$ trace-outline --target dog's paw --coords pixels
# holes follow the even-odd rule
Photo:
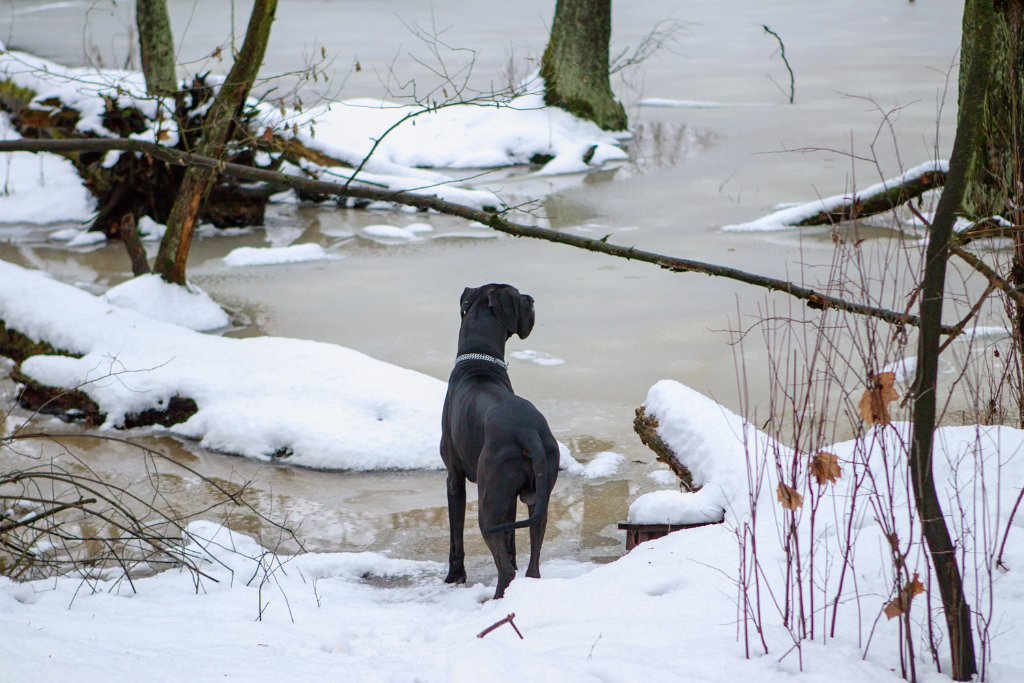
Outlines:
[[[466,573],[464,569],[456,569],[452,568],[444,580],[445,583],[454,584],[462,584],[466,583],[467,579]]]

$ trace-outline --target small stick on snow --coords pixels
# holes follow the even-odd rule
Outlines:
[[[523,635],[516,626],[513,620],[516,614],[512,613],[504,618],[493,624],[482,631],[477,636],[478,638],[482,638],[506,623],[510,624],[520,639],[524,639]]]

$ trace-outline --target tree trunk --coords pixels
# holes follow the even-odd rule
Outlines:
[[[136,0],[136,22],[139,38],[140,53],[142,68],[146,84],[147,94],[151,96],[167,96],[177,91],[174,46],[166,0]]]
[[[560,107],[579,117],[593,121],[603,129],[616,131],[627,129],[627,117],[623,106],[612,95],[609,76],[609,46],[611,34],[611,0],[557,0],[554,19],[548,44],[542,59],[541,75],[545,81],[545,103]]]
[[[203,156],[221,158],[228,140],[263,60],[278,0],[256,0],[251,13],[243,45],[207,116],[195,153]],[[216,170],[200,166],[190,166],[186,172],[168,219],[167,231],[161,243],[154,268],[165,280],[181,285],[185,284],[186,261],[199,213],[218,175]]]
[[[963,211],[969,218],[978,219],[1000,214],[1017,226],[1024,218],[1024,100],[1024,0],[1003,0],[997,2],[992,31],[982,33],[970,2],[965,9],[960,72],[960,106],[964,106],[966,77],[977,47],[984,42],[993,44],[993,57],[988,69],[988,89],[983,116],[984,143],[976,146],[971,155]],[[1014,248],[1009,279],[1017,289],[1024,289],[1024,235],[1014,236]],[[1024,364],[1024,309],[1014,305],[1012,316],[1015,341],[1020,362]],[[1024,388],[1018,388],[1018,425],[1024,428]]]
[[[932,464],[934,434],[936,419],[936,391],[941,321],[947,258],[954,223],[962,208],[969,180],[972,161],[982,140],[986,99],[993,50],[991,41],[975,40],[971,42],[970,67],[961,86],[961,106],[946,184],[938,205],[927,248],[921,295],[918,355],[919,361],[913,387],[913,431],[909,464],[916,506],[930,554],[941,596],[949,634],[953,679],[961,681],[969,680],[976,670],[970,610],[964,594],[962,577],[956,560],[956,550],[947,528],[935,486]],[[967,0],[964,21],[965,46],[968,36],[987,36],[991,31],[994,11],[993,0]]]
[[[960,109],[966,106],[968,73],[980,48],[992,47],[992,58],[986,69],[988,88],[981,120],[984,142],[970,149],[962,213],[969,218],[978,220],[994,215],[1003,215],[1016,224],[1019,216],[1005,214],[1021,211],[1024,152],[1022,137],[1024,133],[1024,29],[1024,0],[1001,0],[996,3],[992,32],[982,32],[974,3],[965,3],[961,52],[959,102]]]

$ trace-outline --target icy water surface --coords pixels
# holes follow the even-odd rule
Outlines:
[[[537,209],[555,227],[646,249],[809,282],[823,278],[833,254],[832,234],[824,229],[778,233],[723,233],[719,226],[757,218],[781,202],[808,200],[876,182],[949,150],[955,113],[955,69],[961,3],[950,0],[920,3],[881,0],[834,4],[799,0],[754,3],[734,0],[710,3],[615,3],[613,53],[634,45],[655,22],[666,18],[683,23],[672,48],[615,81],[635,128],[634,163],[586,177],[532,178],[527,170],[484,177],[473,182],[514,198],[555,190]],[[516,389],[544,410],[558,438],[572,446],[582,461],[605,449],[623,453],[628,463],[613,477],[589,482],[562,476],[554,498],[547,556],[601,561],[621,553],[623,535],[615,529],[635,495],[659,487],[649,476],[655,460],[632,433],[633,414],[652,384],[663,377],[681,381],[737,410],[741,407],[729,329],[748,325],[769,305],[790,306],[782,297],[721,279],[682,274],[535,241],[498,236],[447,217],[343,210],[286,204],[273,207],[266,229],[199,240],[194,246],[189,276],[243,321],[231,335],[269,334],[329,341],[444,379],[455,354],[458,297],[463,288],[493,281],[512,283],[536,299],[537,325],[529,340],[512,340],[510,350],[532,350],[566,361],[558,366],[513,359],[510,370]],[[305,92],[342,89],[341,97],[385,96],[389,70],[425,83],[430,75],[409,56],[427,52],[408,26],[437,27],[448,45],[478,50],[473,84],[500,82],[510,61],[540,54],[554,2],[472,3],[437,0],[431,4],[402,0],[375,2],[282,1],[264,73],[294,71],[323,44],[331,58],[329,86],[304,84]],[[373,549],[396,555],[443,560],[448,550],[443,473],[344,474],[303,471],[199,452],[160,440],[157,445],[220,475],[253,477],[267,507],[299,517],[310,548]],[[0,41],[64,62],[127,63],[128,4],[20,2],[0,6]],[[74,253],[34,242],[41,232],[6,228],[0,258],[45,269],[62,279],[101,289],[128,277],[128,262],[119,244]],[[201,60],[224,37],[231,3],[170,2],[184,60]],[[236,247],[318,242],[344,258],[335,261],[278,267],[227,268],[220,258]],[[431,239],[408,244],[380,244],[358,234],[370,224],[400,225],[425,220],[435,228]],[[749,341],[743,349],[750,403],[761,406],[767,393],[766,351]],[[787,75],[764,23],[781,35],[796,76],[796,103],[786,104]],[[131,461],[103,448],[88,451],[111,476],[132,478]],[[718,103],[711,108],[638,107],[641,98]],[[469,511],[471,562],[486,571],[488,561]],[[863,249],[884,252],[891,233],[882,229]],[[248,5],[237,2],[235,16],[240,31]],[[882,116],[888,111],[896,133],[896,145]],[[849,152],[878,161],[851,160]]]

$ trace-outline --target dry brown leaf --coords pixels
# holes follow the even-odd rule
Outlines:
[[[890,620],[898,616],[902,615],[905,611],[900,597],[897,597],[885,606],[884,611],[885,616]]]
[[[809,469],[810,475],[814,477],[819,486],[823,485],[827,482],[835,483],[843,474],[836,455],[823,451],[819,451],[816,455],[812,457]]]
[[[891,619],[906,613],[909,609],[912,599],[916,596],[925,592],[924,585],[920,582],[918,573],[914,573],[912,580],[903,588],[899,595],[885,606],[884,611],[886,618]]]
[[[802,496],[794,489],[781,482],[779,482],[777,490],[777,494],[780,504],[786,509],[794,511],[802,506]]]
[[[911,599],[916,596],[925,592],[925,588],[919,579],[919,574],[915,572],[911,581],[906,587],[905,590]]]
[[[888,405],[892,402],[898,400],[901,396],[894,390],[895,372],[884,372],[876,375],[872,378],[871,385],[863,394],[859,404],[859,410],[863,420],[867,426],[877,423],[883,426],[888,425],[891,421]]]

